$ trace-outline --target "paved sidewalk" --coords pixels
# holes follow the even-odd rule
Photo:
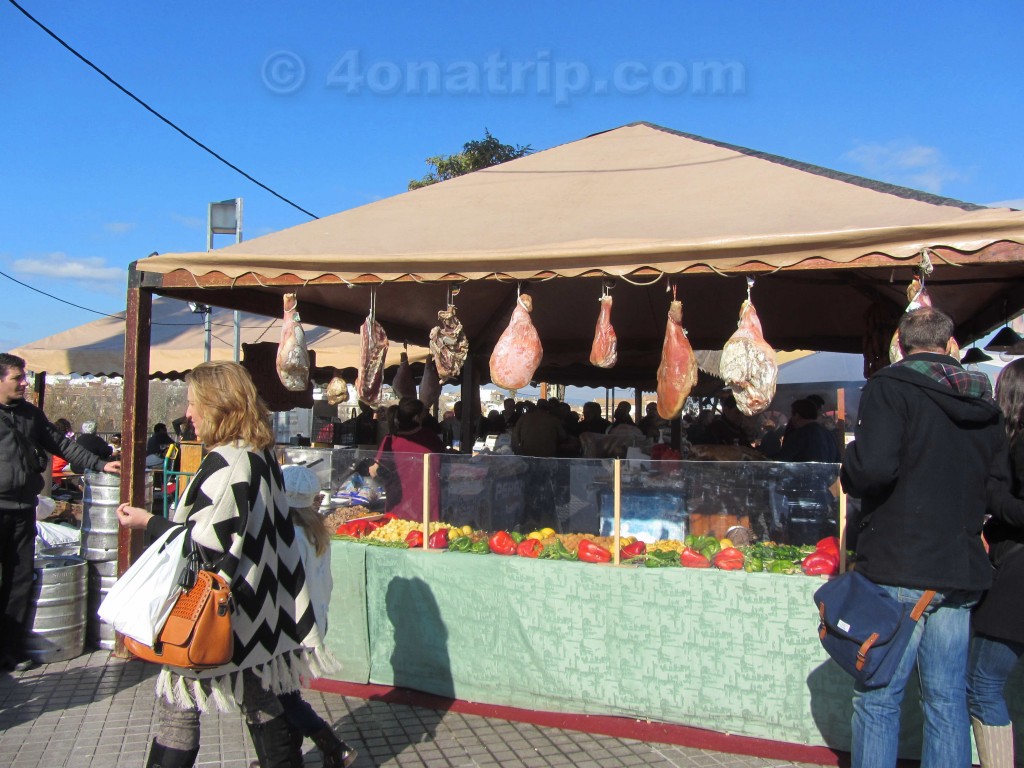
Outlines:
[[[647,766],[690,768],[810,768],[810,764],[787,762],[593,734],[394,703],[307,691],[304,695],[342,738],[360,750],[355,768],[375,766],[460,767],[526,766],[534,768],[577,766],[581,768]],[[140,662],[115,659],[106,651],[97,651],[67,662],[45,665],[29,672],[0,675],[0,766],[19,768],[107,768],[143,766],[151,737],[154,714],[153,678],[157,668]],[[255,755],[240,714],[203,716],[201,751],[196,765],[246,768]],[[319,751],[307,740],[305,764],[313,768],[321,766]]]

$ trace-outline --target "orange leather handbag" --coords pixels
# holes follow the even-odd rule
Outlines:
[[[190,580],[194,577],[193,585],[180,594],[172,611],[153,646],[147,646],[129,637],[124,638],[125,648],[142,660],[177,667],[195,669],[219,666],[231,662],[233,651],[233,638],[231,617],[234,607],[228,582],[216,573],[206,570],[196,570],[194,563],[199,554],[194,549],[185,573]]]

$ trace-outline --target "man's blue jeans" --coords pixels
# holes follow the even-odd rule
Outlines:
[[[1024,652],[1024,644],[993,638],[976,633],[971,642],[968,682],[968,699],[970,714],[985,725],[998,726],[1009,725],[1011,721],[1003,693],[1008,678]]]
[[[900,726],[900,707],[907,683],[916,666],[922,693],[924,725],[921,768],[967,768],[971,763],[970,726],[967,708],[966,679],[970,633],[970,610],[980,598],[980,592],[953,590],[938,593],[915,628],[907,648],[890,684],[884,688],[870,689],[855,686],[852,726],[852,768],[891,768],[896,764]],[[915,604],[924,590],[886,586],[882,586],[900,602]]]

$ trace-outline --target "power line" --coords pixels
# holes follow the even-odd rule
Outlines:
[[[102,312],[70,302],[34,287],[0,271],[0,275],[18,284],[31,290],[55,300],[66,305],[107,317],[115,319],[122,319],[117,316]]]
[[[123,321],[126,319],[116,314],[106,313],[73,303],[37,288],[0,271],[0,276],[31,290],[66,305],[112,319]],[[263,329],[264,333],[271,329],[277,318],[272,318],[268,324],[250,325],[240,325],[239,328],[254,328]],[[170,326],[195,327],[202,325],[202,323],[170,323],[152,322],[151,325]],[[211,322],[212,326],[228,328],[234,327],[233,323],[223,323]]]
[[[178,126],[120,84],[107,74],[95,64],[78,52],[56,34],[34,17],[14,0],[7,1],[63,47],[119,90],[160,120],[190,141],[242,176],[287,204],[314,219],[320,218],[256,179]]]

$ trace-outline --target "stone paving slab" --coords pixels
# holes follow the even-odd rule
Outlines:
[[[523,766],[530,768],[628,768],[635,765],[668,768],[813,768],[809,765],[545,727],[513,721],[311,691],[303,694],[342,738],[360,751],[355,767],[388,766],[440,768],[479,768]],[[96,651],[70,661],[44,665],[29,672],[0,675],[0,766],[23,768],[142,768],[151,738],[155,709],[153,688],[156,666],[112,657],[108,651]],[[202,718],[201,750],[196,765],[205,768],[245,768],[256,757],[240,714],[211,714]],[[321,768],[320,754],[309,740],[305,745],[305,766]]]

